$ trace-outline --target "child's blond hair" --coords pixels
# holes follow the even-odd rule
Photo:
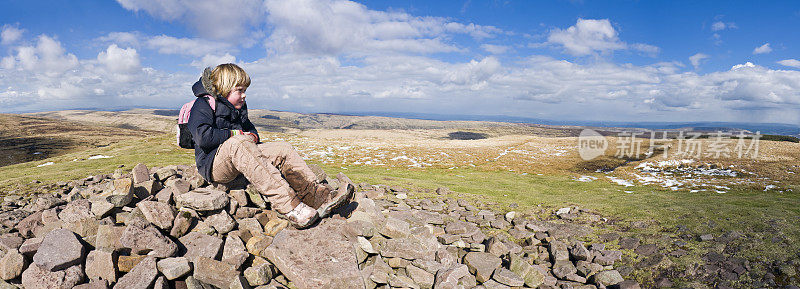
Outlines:
[[[215,93],[219,94],[225,97],[237,86],[242,86],[246,88],[251,84],[251,80],[247,73],[240,67],[235,64],[228,63],[216,66],[211,73],[211,81],[215,91]]]

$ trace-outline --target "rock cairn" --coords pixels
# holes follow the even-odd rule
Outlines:
[[[140,163],[130,173],[119,170],[114,175],[101,175],[55,185],[52,193],[32,196],[10,195],[4,197],[0,212],[1,288],[369,288],[639,288],[638,283],[624,280],[613,266],[621,257],[621,251],[605,250],[603,244],[584,244],[563,233],[563,225],[527,218],[512,212],[503,214],[475,207],[466,200],[442,197],[413,199],[405,189],[358,184],[355,200],[310,229],[296,230],[271,210],[269,202],[242,179],[226,185],[208,185],[192,166],[172,166],[150,169]],[[335,189],[339,184],[318,168],[313,168],[319,180]],[[438,189],[439,195],[446,195],[446,189]]]

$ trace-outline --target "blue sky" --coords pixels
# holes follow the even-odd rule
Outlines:
[[[83,108],[117,109],[135,107],[174,108],[191,99],[190,86],[205,66],[228,62],[238,63],[250,73],[254,83],[248,90],[248,107],[306,112],[366,112],[371,111],[515,116],[561,120],[626,121],[738,121],[800,124],[800,54],[800,1],[456,1],[202,0],[34,1],[0,0],[0,112],[25,112]]]

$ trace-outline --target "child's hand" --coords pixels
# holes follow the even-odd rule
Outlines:
[[[240,130],[231,130],[231,137],[238,135],[245,135],[250,136],[250,140],[254,143],[258,143],[258,137],[255,133],[247,132]]]

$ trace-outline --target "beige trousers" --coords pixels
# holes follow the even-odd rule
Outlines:
[[[286,214],[296,207],[301,201],[303,194],[314,192],[317,184],[315,175],[305,162],[288,142],[269,142],[256,145],[245,135],[238,135],[230,138],[218,148],[212,167],[212,177],[215,182],[226,183],[235,179],[239,174],[243,174],[256,188],[259,192],[267,197],[273,209],[282,214]]]

